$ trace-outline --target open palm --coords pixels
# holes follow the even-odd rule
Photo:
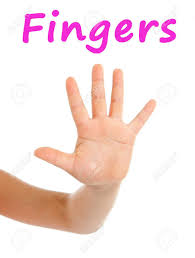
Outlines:
[[[35,151],[36,156],[52,164],[65,170],[81,182],[88,185],[98,185],[109,184],[119,182],[126,176],[131,159],[133,147],[136,136],[154,110],[156,104],[154,100],[150,100],[141,111],[129,124],[125,124],[122,120],[123,98],[123,74],[121,70],[117,69],[113,71],[113,85],[110,109],[109,115],[107,115],[107,111],[105,98],[104,83],[103,69],[101,65],[94,65],[92,73],[92,118],[90,118],[82,100],[75,80],[71,77],[67,79],[66,84],[67,92],[70,106],[75,123],[77,127],[78,137],[74,153],[68,154],[51,148],[45,147],[40,148]]]

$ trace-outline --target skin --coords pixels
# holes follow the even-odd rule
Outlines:
[[[29,185],[3,171],[0,171],[0,214],[22,222],[45,227],[68,231],[81,234],[86,234],[94,232],[101,227],[106,217],[112,208],[122,181],[127,174],[131,160],[134,143],[137,135],[152,113],[156,104],[155,100],[150,100],[140,112],[129,124],[125,124],[122,120],[123,104],[123,72],[119,69],[115,69],[113,73],[113,85],[109,115],[107,115],[107,110],[105,97],[103,69],[102,65],[94,65],[92,72],[92,118],[90,118],[82,100],[75,80],[71,77],[67,79],[66,86],[71,112],[77,128],[78,133],[78,137],[74,152],[70,154],[66,153],[47,147],[41,147],[35,151],[35,156],[48,162],[64,170],[84,184],[79,190],[72,194],[49,191]]]

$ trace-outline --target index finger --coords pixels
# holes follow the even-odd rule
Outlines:
[[[78,89],[76,81],[71,77],[69,77],[66,82],[67,96],[68,94],[69,103],[71,110],[73,118],[77,127],[84,122],[89,119],[89,116],[87,111],[85,107],[82,99]]]

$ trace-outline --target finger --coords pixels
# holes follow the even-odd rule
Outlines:
[[[123,104],[123,96],[124,92],[123,83],[123,72],[119,69],[115,69],[113,73],[113,83],[111,99],[110,111],[109,116],[115,118],[120,119],[122,118]]]
[[[156,101],[154,100],[150,100],[138,114],[130,123],[129,126],[132,131],[136,134],[139,132],[146,122],[151,115],[154,110],[156,105]]]
[[[69,77],[66,81],[66,86],[69,103],[73,118],[77,126],[77,127],[81,124],[85,122],[89,119],[89,116],[79,92],[76,81],[71,77]]]
[[[73,165],[74,161],[74,154],[70,154],[64,153],[58,150],[52,148],[46,147],[41,147],[34,151],[35,156],[51,164],[55,165],[55,166],[67,171],[67,172],[71,174],[72,172]]]
[[[103,68],[101,65],[97,64],[98,65],[94,65],[92,72],[92,109],[93,117],[100,116],[105,116],[107,112],[106,109],[105,91],[104,88],[104,81]]]

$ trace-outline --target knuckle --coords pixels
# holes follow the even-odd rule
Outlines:
[[[100,90],[99,90],[95,92],[92,92],[92,96],[93,100],[100,100],[100,101],[105,99],[105,95],[104,91]]]
[[[82,101],[76,104],[72,104],[71,107],[72,111],[76,111],[82,107]]]
[[[138,122],[140,126],[143,126],[145,122],[143,117],[142,116],[138,116],[137,119]]]
[[[120,97],[112,97],[111,99],[112,103],[122,103],[122,98]]]

